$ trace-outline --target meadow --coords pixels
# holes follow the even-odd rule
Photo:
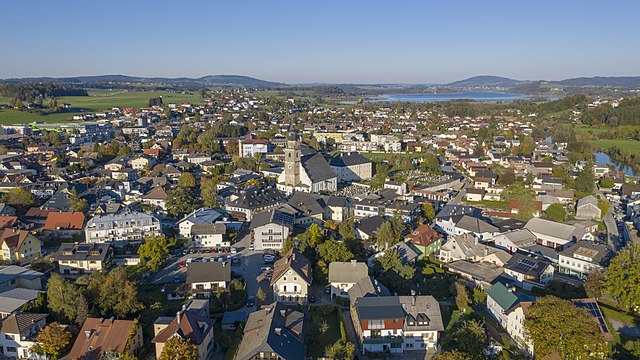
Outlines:
[[[185,102],[198,103],[202,100],[196,93],[177,93],[165,91],[129,91],[89,90],[89,96],[68,96],[56,98],[59,103],[67,103],[79,111],[59,113],[46,115],[41,115],[24,111],[10,110],[0,110],[0,124],[24,124],[34,122],[61,122],[70,121],[74,115],[87,112],[96,112],[110,109],[114,107],[129,107],[138,108],[147,106],[149,98],[162,96],[164,104],[173,103],[179,104]],[[0,97],[0,104],[5,103],[9,103],[10,99],[4,97]]]

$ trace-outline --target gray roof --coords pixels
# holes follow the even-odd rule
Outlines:
[[[89,228],[98,228],[97,224],[103,224],[104,227],[99,229],[127,228],[135,225],[139,226],[150,225],[154,223],[159,223],[160,221],[156,215],[152,213],[142,212],[124,212],[126,213],[110,214],[96,215],[88,221],[86,227]]]
[[[548,261],[540,258],[526,256],[518,253],[514,253],[509,261],[505,264],[505,268],[513,271],[531,276],[538,278],[543,274],[547,267],[552,265]]]
[[[531,218],[524,227],[533,232],[559,238],[570,242],[580,239],[587,231],[576,227],[571,225],[560,223],[538,218]]]
[[[272,187],[266,188],[251,188],[240,192],[235,200],[229,200],[227,203],[227,208],[228,206],[246,209],[251,209],[260,208],[273,205],[280,203],[284,200],[284,193]]]
[[[82,261],[86,260],[91,261],[104,261],[111,252],[109,244],[85,243],[63,243],[56,254],[55,261],[65,260],[63,261],[71,260]]]
[[[14,288],[0,293],[0,312],[5,313],[11,313],[19,309],[27,303],[36,299],[38,295],[39,291],[30,289],[18,288]]]
[[[536,243],[537,238],[532,232],[527,229],[520,229],[518,230],[512,231],[498,235],[496,237],[505,237],[514,244],[519,247],[530,245],[532,245]]]
[[[445,219],[458,215],[468,215],[478,217],[482,217],[482,209],[477,208],[472,206],[456,205],[447,204],[440,210],[436,216],[436,218]]]
[[[497,266],[493,264],[485,263],[475,263],[464,260],[459,260],[451,262],[446,265],[449,269],[453,271],[470,275],[485,282],[490,283],[500,276],[503,272],[503,268]]]
[[[250,314],[244,329],[244,335],[236,353],[235,360],[249,360],[254,358],[261,352],[273,352],[283,359],[305,359],[305,349],[303,329],[305,320],[302,312],[294,310],[281,303],[274,303]]]
[[[371,161],[363,156],[357,152],[350,152],[348,153],[343,153],[336,157],[331,159],[330,164],[332,166],[341,167],[371,163]]]
[[[442,318],[442,314],[440,308],[439,303],[433,296],[427,295],[422,295],[420,296],[400,296],[399,300],[403,307],[406,313],[407,320],[404,325],[406,330],[417,331],[444,331],[444,326]],[[414,321],[415,325],[410,325],[408,321]],[[424,322],[421,326],[420,322]]]
[[[377,297],[362,297],[356,300],[354,307],[359,320],[367,320],[405,318],[405,313],[398,296],[379,296]]]
[[[359,221],[355,224],[355,228],[365,233],[370,236],[375,234],[381,225],[386,221],[383,217],[377,215],[370,217],[364,218]]]
[[[297,209],[304,214],[309,215],[322,214],[326,205],[323,198],[320,195],[302,192],[295,192],[292,196],[286,203]]]
[[[366,263],[353,261],[351,262],[331,262],[329,265],[329,283],[356,283],[362,279],[368,276],[368,267]]]
[[[612,254],[606,245],[597,244],[591,241],[586,241],[579,241],[574,245],[560,252],[560,255],[588,261],[593,264],[602,266],[606,266]]]
[[[311,155],[306,155],[301,158],[301,163],[303,167],[309,176],[310,180],[313,182],[318,182],[334,178],[337,176],[335,172],[320,153],[316,153]]]
[[[455,216],[453,218],[456,224],[456,227],[462,229],[470,231],[476,233],[494,233],[499,231],[498,228],[476,217],[471,216],[467,215],[461,215]]]
[[[348,291],[349,298],[352,305],[356,302],[356,300],[363,297],[382,296],[389,296],[390,294],[389,290],[386,287],[369,276],[363,278],[354,284]]]
[[[226,225],[222,223],[216,223],[210,224],[194,224],[191,228],[191,234],[194,235],[217,234],[226,234]]]
[[[331,207],[347,207],[349,199],[346,197],[327,196],[325,199],[326,204]]]
[[[22,278],[30,280],[43,277],[45,275],[39,272],[28,269],[24,267],[13,265],[7,266],[0,266],[0,284],[3,284],[13,279],[18,278]]]
[[[216,282],[223,281],[227,282],[231,280],[231,265],[224,262],[192,262],[188,264],[187,271],[186,283],[190,284],[194,283],[209,282]]]
[[[577,201],[577,206],[578,208],[586,205],[592,205],[596,207],[598,207],[598,199],[592,195],[588,195],[588,196],[582,198]]]
[[[263,211],[255,214],[253,218],[250,225],[250,230],[267,224],[273,223],[281,225],[289,228],[293,228],[294,216],[290,213],[282,210],[281,208]]]
[[[192,212],[181,219],[178,223],[179,224],[186,221],[190,221],[194,224],[210,224],[214,222],[222,216],[219,212],[208,207],[204,207],[197,209]]]

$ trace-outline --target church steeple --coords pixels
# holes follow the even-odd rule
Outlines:
[[[285,159],[285,166],[284,170],[285,180],[285,185],[290,186],[295,186],[299,184],[300,180],[300,159],[301,155],[300,146],[300,141],[298,135],[295,131],[289,131],[287,139],[287,146],[284,151]]]

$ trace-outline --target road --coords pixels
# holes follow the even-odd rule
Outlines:
[[[460,204],[462,200],[466,194],[466,188],[470,186],[471,182],[465,177],[463,181],[463,185],[456,196],[448,201],[447,204],[455,205]]]

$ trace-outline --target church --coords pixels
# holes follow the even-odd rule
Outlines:
[[[291,131],[288,134],[286,149],[284,151],[285,159],[283,172],[278,178],[277,188],[289,195],[297,191],[312,193],[327,193],[337,191],[337,175],[323,156],[319,153],[312,149],[307,147],[301,148],[300,140],[296,132]]]

